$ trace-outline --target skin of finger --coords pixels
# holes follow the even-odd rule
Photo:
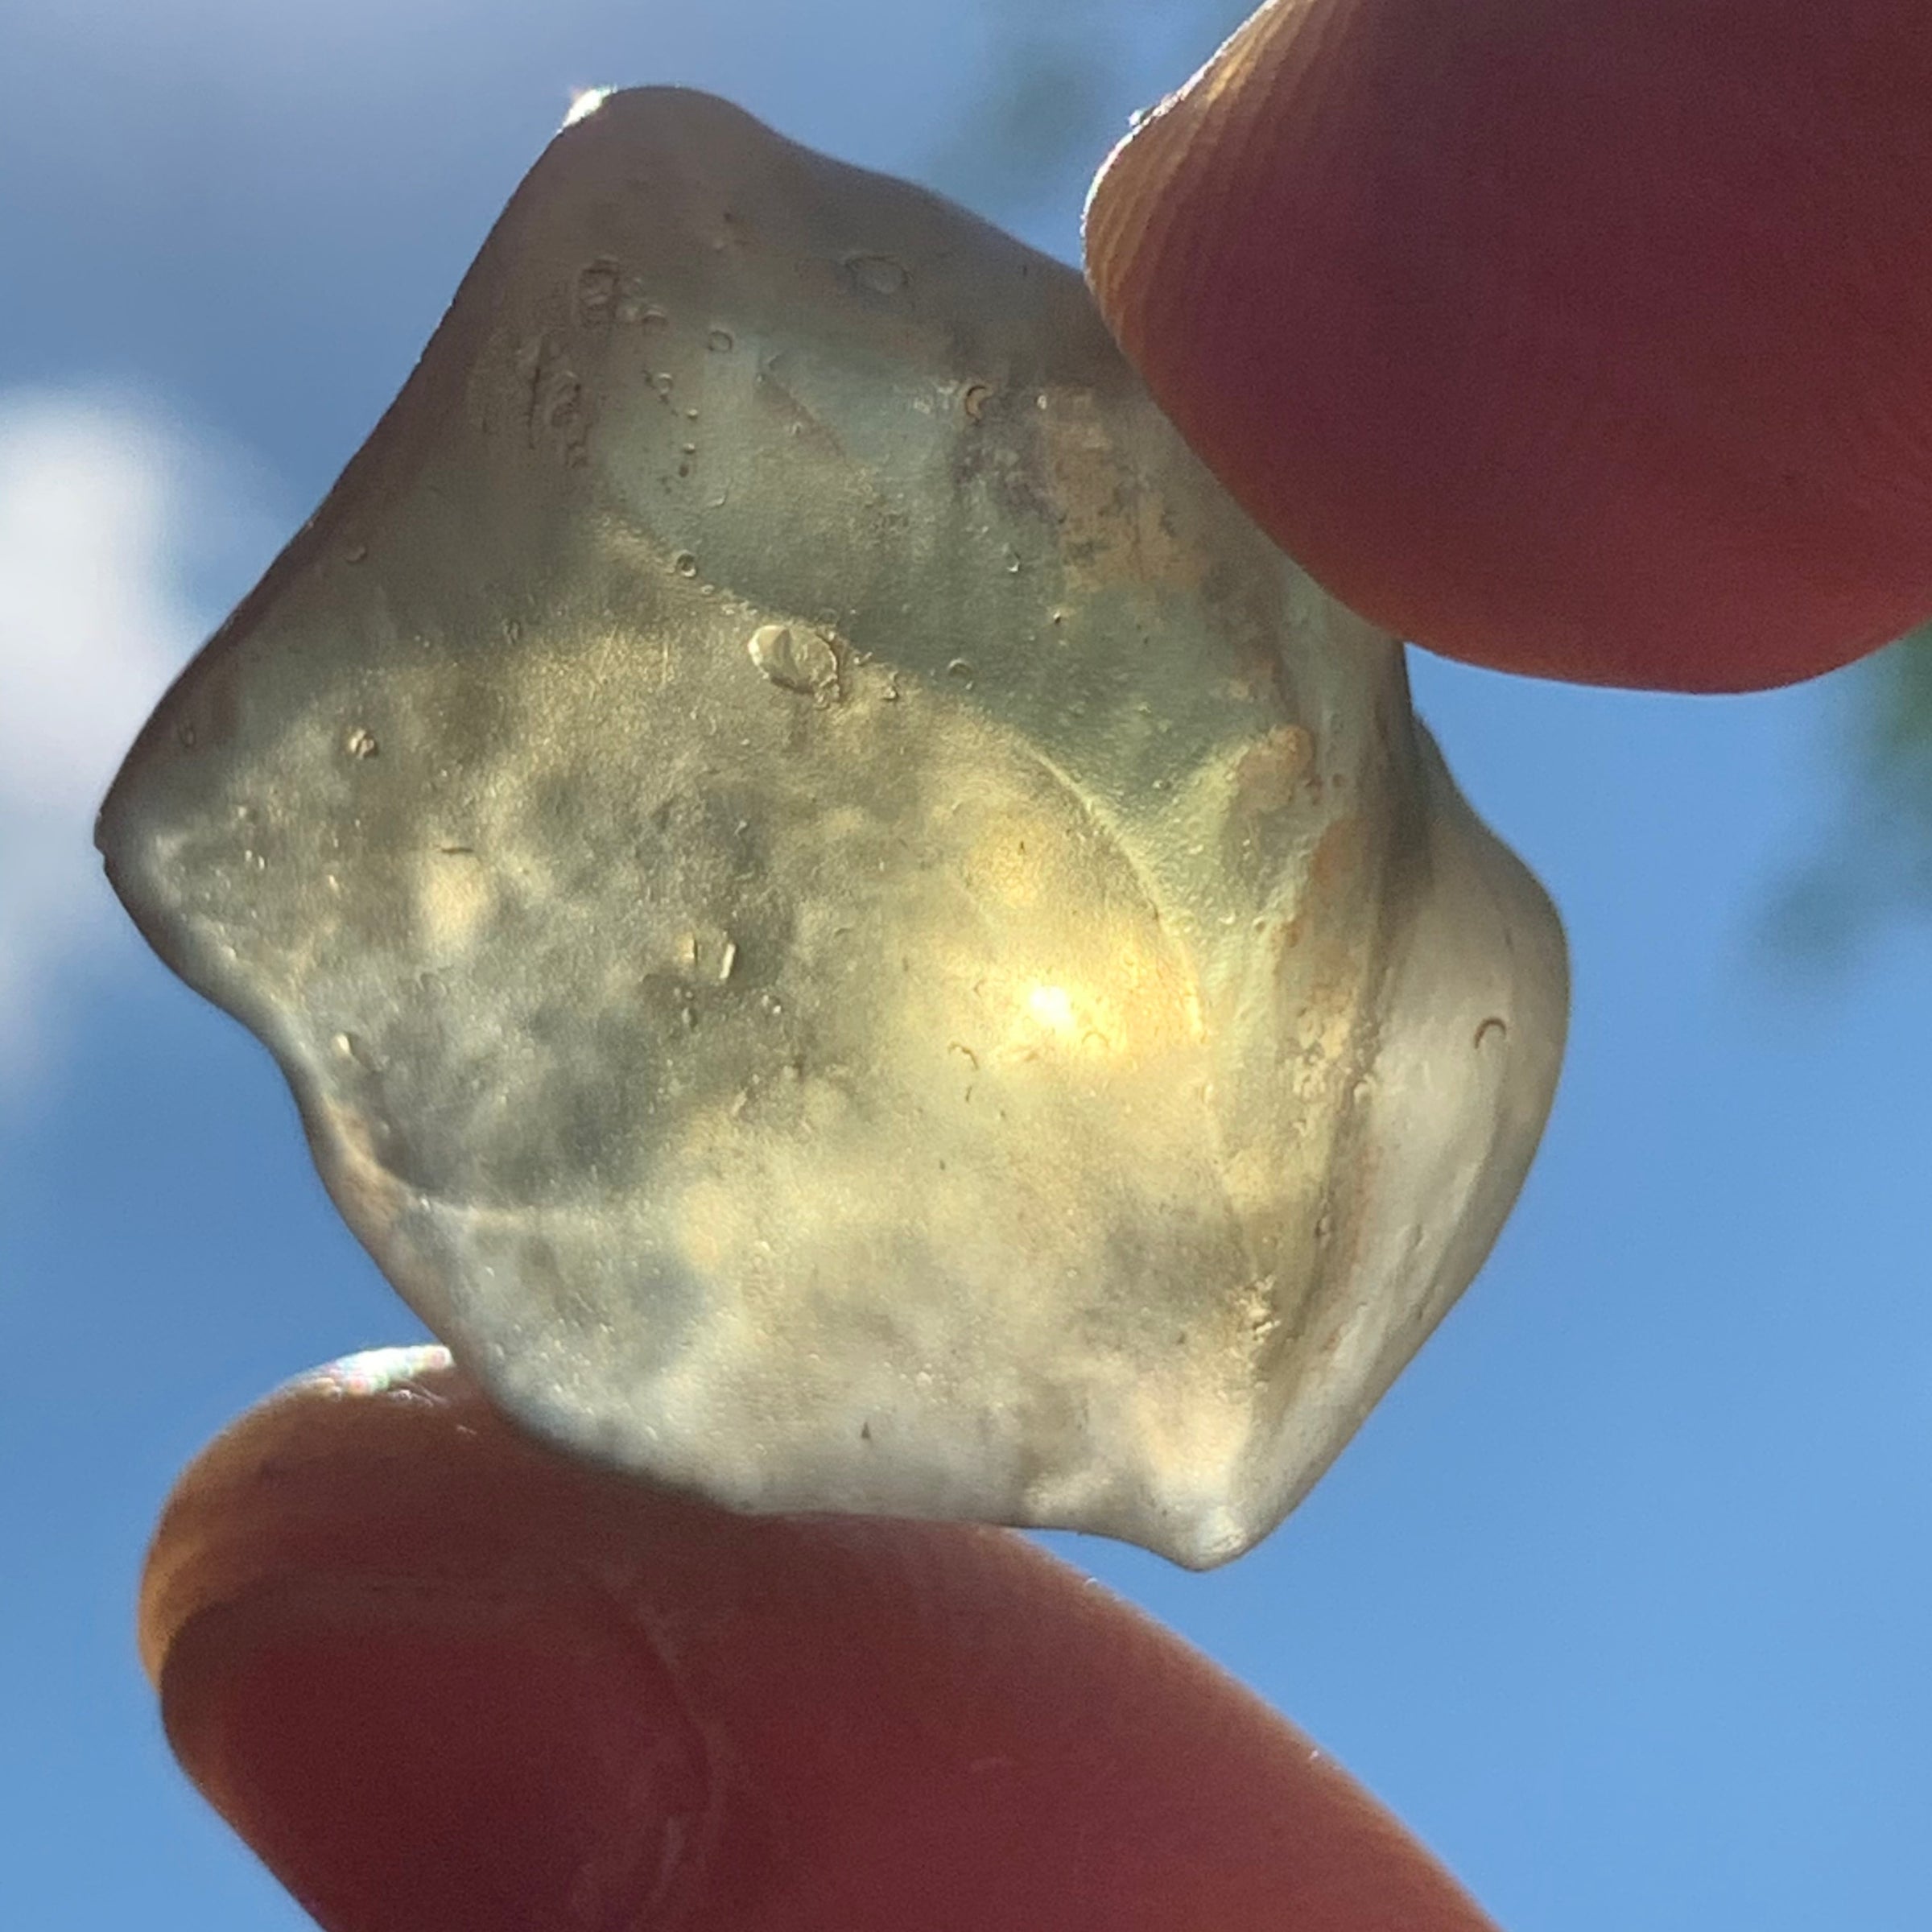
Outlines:
[[[156,1535],[142,1593],[141,1645],[175,1748],[206,1795],[331,1932],[489,1932],[534,1924],[799,1932],[1001,1927],[1476,1932],[1489,1923],[1398,1825],[1292,1728],[1168,1633],[1017,1535],[977,1527],[849,1518],[741,1518],[576,1464],[511,1431],[453,1370],[433,1364],[383,1385],[319,1376],[270,1401],[221,1438],[184,1476]]]
[[[1328,588],[1390,631],[1480,664],[1592,683],[1711,691],[1773,686],[1817,673],[1890,640],[1932,613],[1932,12],[1918,0],[1276,0],[1114,153],[1089,198],[1087,266],[1101,308],[1163,407],[1249,511]]]

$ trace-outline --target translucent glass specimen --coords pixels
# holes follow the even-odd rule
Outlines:
[[[809,155],[708,97],[659,90],[615,95],[561,134],[514,198],[400,397],[319,511],[162,704],[106,802],[100,834],[117,890],[167,961],[266,1041],[288,1075],[333,1197],[392,1281],[510,1412],[562,1443],[737,1506],[947,1515],[1103,1531],[1205,1566],[1264,1535],[1310,1486],[1478,1267],[1520,1186],[1554,1089],[1567,997],[1560,928],[1534,881],[1468,812],[1410,709],[1400,650],[1324,597],[1236,511],[1143,394],[1071,272],[919,190]]]

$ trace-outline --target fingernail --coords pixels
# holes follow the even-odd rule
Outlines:
[[[269,1588],[194,1615],[175,1637],[160,1673],[163,1719],[176,1754],[200,1789],[302,1905],[330,1932],[499,1932],[552,1926],[639,1932],[669,1918],[688,1892],[707,1838],[712,1786],[704,1743],[657,1651],[602,1598],[515,1600],[469,1590],[305,1579],[299,1587]]]

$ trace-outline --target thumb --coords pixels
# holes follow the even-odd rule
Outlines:
[[[512,1432],[435,1350],[356,1358],[293,1386],[240,1422],[187,1472],[161,1523],[143,1587],[142,1641],[172,1744],[199,1786],[302,1903],[332,1932],[518,1932],[546,1927],[741,1932],[904,1932],[904,1928],[1480,1932],[1485,1922],[1443,1872],[1352,1782],[1269,1711],[1161,1629],[1016,1535],[971,1527],[853,1519],[743,1519],[578,1466]]]

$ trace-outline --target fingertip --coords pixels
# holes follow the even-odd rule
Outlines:
[[[564,1590],[542,1599],[469,1588],[385,1589],[365,1581],[316,1579],[280,1591],[258,1589],[194,1615],[175,1633],[160,1670],[161,1711],[170,1744],[203,1793],[296,1899],[328,1932],[479,1932],[565,1923],[588,1932],[630,1932],[654,1922],[696,1877],[712,1790],[704,1743],[646,1641],[593,1596]]]
[[[167,1500],[144,1562],[137,1612],[137,1647],[149,1682],[159,1690],[166,1657],[184,1624],[202,1610],[287,1574],[328,1567],[334,1540],[345,1535],[338,1449],[353,1443],[357,1468],[368,1477],[386,1457],[400,1471],[407,1470],[418,1411],[450,1402],[471,1407],[476,1398],[440,1346],[378,1348],[345,1357],[295,1378],[258,1402],[204,1447],[179,1477]],[[381,1543],[349,1529],[351,1548],[365,1560],[381,1555]],[[477,1405],[475,1422],[494,1421]]]
[[[1919,105],[1932,80],[1932,35],[1918,0],[1865,0],[1834,14],[1792,0],[1728,13],[1592,0],[1553,13],[1517,0],[1446,10],[1397,0],[1275,0],[1113,155],[1088,200],[1087,267],[1100,308],[1162,407],[1250,514],[1324,587],[1388,632],[1490,667],[1589,683],[1707,691],[1765,688],[1816,675],[1883,646],[1932,612],[1932,555],[1922,537],[1932,489],[1932,314],[1919,265],[1932,241],[1932,149]]]
[[[445,1362],[402,1375],[341,1374],[295,1386],[238,1423],[185,1477],[157,1538],[142,1612],[169,1736],[199,1785],[330,1932],[502,1932],[535,1925],[678,1925],[687,1932],[898,1932],[906,1926],[1053,1926],[1058,1932],[1195,1932],[1290,1924],[1301,1932],[1477,1932],[1487,1922],[1381,1807],[1257,1700],[1157,1626],[1020,1537],[971,1525],[737,1517],[575,1463],[512,1431]]]

